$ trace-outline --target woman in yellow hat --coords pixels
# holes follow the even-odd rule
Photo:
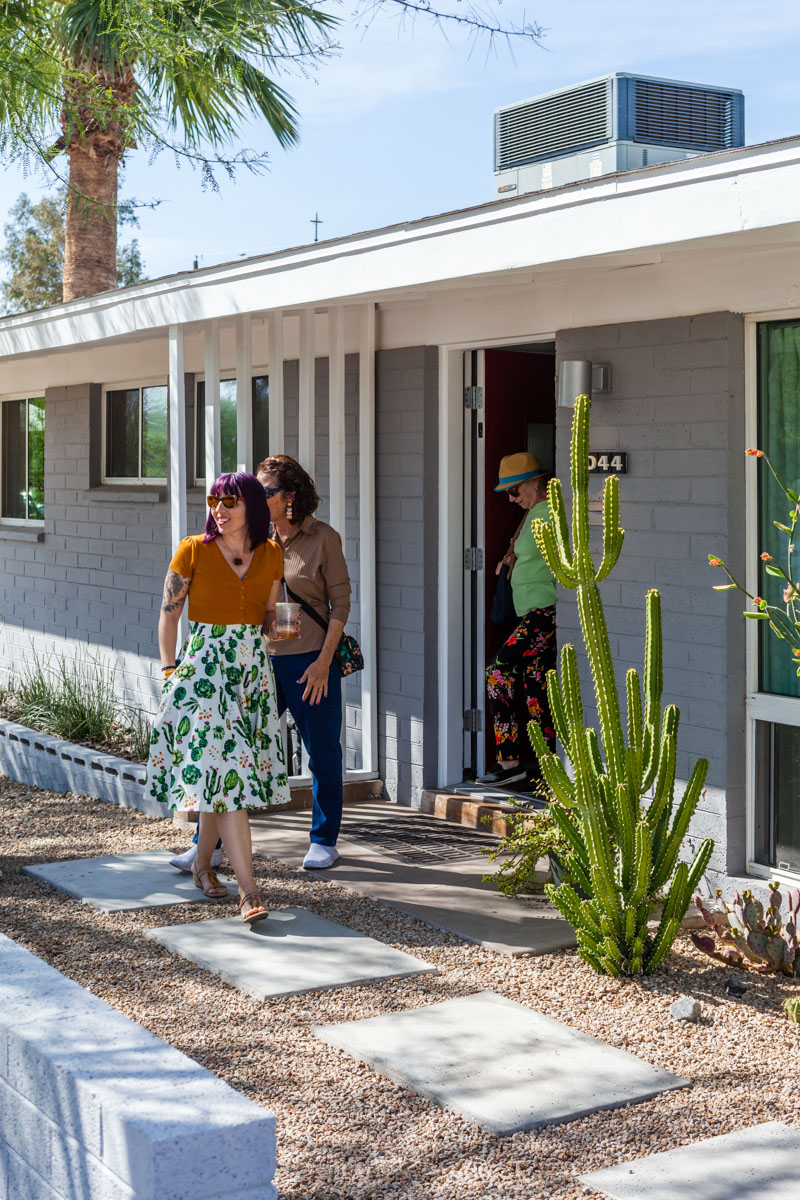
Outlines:
[[[506,556],[497,566],[497,574],[505,563],[512,567],[510,581],[518,624],[486,670],[489,709],[492,717],[497,751],[497,764],[478,782],[515,787],[526,783],[532,768],[532,754],[527,732],[520,732],[518,715],[523,698],[529,717],[539,723],[549,744],[554,748],[555,737],[546,696],[546,672],[556,666],[556,602],[555,579],[538,549],[532,530],[533,518],[549,519],[546,493],[549,476],[532,453],[519,453],[504,457],[500,464],[497,492],[503,492],[525,511],[521,527]]]

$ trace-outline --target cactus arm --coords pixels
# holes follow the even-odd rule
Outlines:
[[[537,722],[531,721],[528,727],[529,737],[545,781],[558,801],[567,808],[574,806],[575,802],[574,782],[569,778],[560,759],[550,751],[540,727]]]
[[[590,662],[603,747],[608,772],[615,786],[624,778],[624,742],[620,709],[608,632],[598,588],[595,582],[578,586],[578,607]]]
[[[605,482],[603,500],[604,553],[596,578],[598,583],[608,576],[618,561],[624,539],[624,532],[619,525],[619,492],[617,476],[609,476]]]
[[[546,686],[549,706],[555,732],[566,753],[569,754],[570,746],[570,737],[561,685],[557,671],[549,670],[546,677]]]
[[[700,758],[696,763],[677,811],[673,826],[666,838],[659,857],[654,859],[653,887],[657,889],[669,878],[693,814],[697,806],[708,769],[708,761]]]
[[[569,529],[566,513],[566,509],[561,482],[557,477],[553,477],[548,484],[547,499],[550,517],[550,523],[556,539],[562,560],[571,568],[573,568]]]
[[[642,820],[637,825],[635,833],[635,864],[633,886],[630,898],[631,905],[639,906],[647,895],[652,868],[652,836],[650,828],[646,821]]]
[[[577,586],[578,578],[570,563],[560,553],[556,537],[549,523],[541,518],[535,518],[532,522],[532,529],[536,543],[551,572],[562,585],[573,590]]]
[[[645,722],[657,725],[661,705],[663,686],[663,639],[660,592],[652,588],[646,595],[646,629],[644,666]]]
[[[710,861],[714,846],[713,839],[706,838],[701,843],[697,850],[689,870],[689,895],[691,896],[699,885]]]
[[[638,672],[632,668],[627,671],[626,678],[627,717],[628,745],[641,754],[643,746],[644,723],[640,682]]]

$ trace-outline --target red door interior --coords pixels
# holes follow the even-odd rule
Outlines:
[[[521,510],[502,493],[495,493],[500,462],[503,456],[529,449],[530,425],[555,429],[555,359],[553,354],[510,350],[486,349],[485,354],[484,401],[482,413],[484,424],[485,484],[485,572],[486,604],[485,651],[487,665],[515,626],[494,625],[489,616],[496,585],[495,567],[503,555],[522,515]],[[495,745],[491,722],[486,720],[486,768],[495,763]],[[527,715],[524,711],[518,715],[527,724]],[[547,429],[538,431],[547,438]]]

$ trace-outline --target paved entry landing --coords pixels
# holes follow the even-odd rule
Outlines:
[[[800,1195],[800,1130],[777,1122],[770,1122],[580,1176],[580,1181],[613,1200],[797,1200]]]
[[[576,1119],[595,1111],[618,1107],[688,1085],[688,1081],[652,1066],[633,1055],[607,1045],[509,999],[488,991],[417,1009],[354,1022],[315,1027],[316,1036],[368,1064],[378,1072],[478,1124],[482,1128],[499,1136]]]
[[[367,984],[390,978],[438,972],[431,964],[301,908],[287,908],[272,913],[269,919],[248,927],[238,918],[175,925],[152,930],[148,934],[167,948],[217,975],[240,990],[259,999],[334,988],[350,984]]]
[[[193,878],[169,865],[170,851],[152,851],[27,866],[22,869],[24,873],[48,883],[57,890],[75,897],[105,912],[129,911],[196,902],[212,903],[195,884]],[[236,885],[220,875],[220,882],[226,885],[230,896],[236,896]]]

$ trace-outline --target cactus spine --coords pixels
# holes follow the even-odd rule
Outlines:
[[[555,728],[573,770],[571,776],[547,746],[538,723],[532,721],[528,729],[544,777],[555,798],[551,814],[572,848],[564,861],[568,875],[588,898],[583,899],[570,883],[547,889],[550,897],[576,932],[580,954],[596,971],[613,975],[651,973],[668,953],[693,894],[710,859],[714,843],[708,838],[700,845],[690,866],[678,860],[680,848],[700,797],[708,763],[699,759],[677,807],[674,798],[678,709],[672,704],[662,710],[663,660],[660,596],[654,589],[646,595],[646,635],[643,677],[635,669],[628,670],[626,726],[623,722],[608,631],[598,585],[615,568],[625,537],[619,522],[618,478],[606,478],[603,502],[603,555],[597,569],[590,548],[588,481],[590,399],[585,394],[576,400],[571,442],[572,520],[571,535],[560,481],[553,479],[547,491],[551,522],[533,521],[536,542],[554,575],[563,586],[576,590],[581,627],[590,665],[599,722],[599,736],[585,725],[576,651],[570,643],[561,647],[560,672],[548,672],[547,688]],[[647,920],[663,888],[667,888],[660,923],[652,934]],[[578,819],[577,831],[560,807],[573,808]]]

